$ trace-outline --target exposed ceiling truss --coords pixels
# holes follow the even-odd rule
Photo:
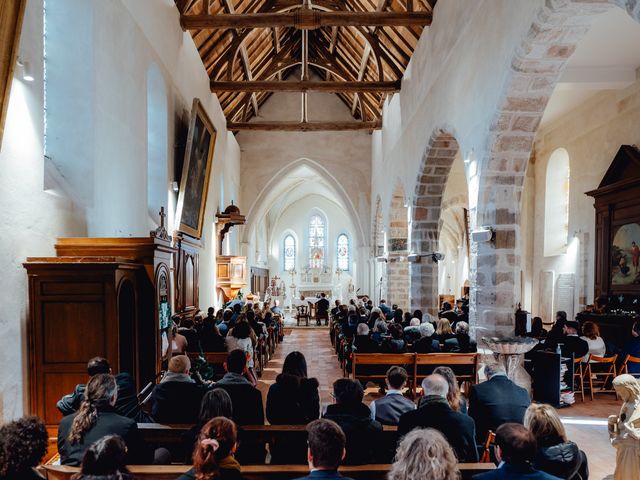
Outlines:
[[[348,130],[369,130],[381,127],[381,110],[386,96],[399,90],[401,79],[424,27],[431,24],[433,9],[437,0],[175,0],[180,13],[183,28],[190,31],[211,80],[211,90],[217,94],[231,130],[283,130],[287,131]],[[301,92],[301,122],[260,122],[260,107],[272,92]],[[313,112],[307,112],[307,93],[314,91],[335,93],[351,111],[354,122],[313,122]],[[290,77],[295,71],[297,78]]]

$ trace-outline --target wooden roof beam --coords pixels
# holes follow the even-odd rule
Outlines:
[[[363,122],[359,121],[353,121],[341,122],[337,121],[331,122],[247,122],[237,123],[231,122],[227,123],[227,129],[231,131],[278,131],[301,132],[324,131],[340,131],[375,130],[383,128],[381,120]]]
[[[275,13],[224,14],[220,15],[181,15],[180,22],[184,30],[227,29],[289,27],[301,29],[316,29],[321,27],[344,26],[370,26],[374,27],[395,26],[429,26],[432,21],[432,14],[428,12],[385,12],[321,11],[306,9],[299,9],[294,11]],[[228,5],[230,0],[222,0]]]
[[[372,92],[376,93],[387,92],[393,93],[400,91],[400,81],[371,82],[363,81],[254,81],[246,82],[238,81],[225,82],[211,81],[211,90],[214,92],[310,92],[308,91],[335,93],[344,92]]]

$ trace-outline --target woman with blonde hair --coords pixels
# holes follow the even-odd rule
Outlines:
[[[452,331],[449,320],[445,318],[440,318],[436,320],[436,330],[433,338],[438,340],[440,344],[444,344],[447,339],[455,337]]]
[[[438,374],[446,379],[449,387],[447,395],[447,400],[452,409],[461,413],[467,414],[467,402],[461,391],[456,377],[454,372],[450,367],[444,366],[438,366],[433,372],[434,374]]]
[[[398,447],[394,462],[386,479],[390,480],[456,480],[460,478],[456,455],[444,436],[439,431],[429,428],[424,429],[415,429],[403,437]]]
[[[531,404],[525,412],[524,425],[533,435],[537,442],[538,450],[533,467],[554,476],[569,480],[586,480],[588,476],[588,467],[586,455],[575,443],[568,441],[565,429],[557,412],[550,404]]]

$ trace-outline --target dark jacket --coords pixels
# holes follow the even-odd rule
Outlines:
[[[270,424],[279,425],[304,425],[320,417],[319,382],[314,378],[300,378],[287,374],[281,374],[276,377],[276,382],[270,386],[267,397],[266,406],[266,415]]]
[[[334,421],[341,427],[346,437],[346,455],[344,463],[350,465],[359,465],[372,463],[376,463],[376,459],[377,449],[381,443],[382,433],[383,428],[379,422],[370,419],[371,411],[365,404],[361,403],[359,405],[350,407],[339,404],[328,405],[324,418]]]
[[[471,339],[468,335],[456,334],[455,337],[444,340],[444,351],[454,353],[473,353],[477,352],[477,346],[476,341]]]
[[[485,440],[488,430],[496,431],[497,427],[508,422],[523,423],[524,414],[530,403],[529,395],[525,389],[516,385],[504,375],[496,375],[489,380],[472,387],[469,398],[469,415],[475,420],[477,440],[480,444]]]
[[[374,419],[384,425],[397,425],[401,416],[406,412],[415,410],[416,407],[413,401],[396,392],[388,392],[385,396],[378,399],[371,403],[371,407],[372,415],[376,414]]]
[[[353,348],[356,353],[379,353],[380,351],[379,345],[368,335],[358,335],[354,337]]]
[[[215,386],[222,388],[230,395],[232,402],[234,422],[239,425],[260,425],[264,424],[264,412],[261,392],[251,384],[248,380],[244,379],[244,383],[239,377],[236,382],[230,377],[234,374],[227,374],[221,381],[216,383]]]
[[[573,354],[575,358],[580,358],[586,355],[589,351],[589,346],[587,342],[576,335],[565,335],[556,340],[550,334],[545,342],[544,346],[545,350],[555,351],[558,344],[560,344],[562,357],[570,358]]]
[[[585,453],[581,451],[575,443],[571,442],[563,442],[561,438],[545,440],[539,442],[539,450],[533,465],[536,469],[567,480],[587,480],[589,474],[587,458]]]
[[[206,387],[198,384],[179,381],[165,381],[155,386],[151,396],[152,408],[152,415],[155,420],[160,423],[179,424],[193,424],[197,422],[201,402],[203,397],[206,392]]]
[[[381,353],[407,353],[407,346],[405,341],[401,339],[385,339],[382,343],[380,349]]]
[[[310,472],[310,474],[304,477],[301,477],[295,480],[351,480],[350,478],[342,476],[338,471],[332,470],[315,470],[317,471]]]
[[[187,342],[187,346],[186,351],[195,353],[200,352],[200,348],[199,337],[198,333],[195,329],[191,328],[179,328],[178,333],[184,336]]]
[[[475,441],[475,428],[474,421],[468,416],[452,410],[445,398],[437,396],[427,396],[422,406],[416,410],[408,412],[402,415],[398,426],[398,434],[400,438],[416,428],[433,428],[439,431],[445,436],[455,452],[459,462],[478,462],[478,454]]]
[[[559,478],[537,470],[528,465],[518,465],[504,464],[503,466],[491,471],[472,476],[473,480],[560,480]]]
[[[225,337],[217,334],[211,330],[203,330],[200,335],[200,345],[203,352],[226,352],[227,350],[225,342]]]
[[[439,352],[440,350],[439,342],[430,336],[426,336],[428,337],[423,337],[413,343],[412,347],[412,351],[416,353],[430,353]]]
[[[230,469],[220,468],[220,476],[216,477],[216,480],[242,480],[243,478],[240,470],[234,469]],[[196,469],[192,468],[176,479],[179,480],[194,480],[196,477],[195,470]]]
[[[34,469],[30,468],[25,471],[20,473],[11,472],[8,476],[0,476],[0,480],[44,480],[45,478],[37,473]]]
[[[122,437],[126,444],[128,450],[126,464],[140,464],[151,463],[153,456],[144,446],[136,422],[126,417],[119,415],[112,406],[103,406],[98,408],[97,420],[79,443],[71,444],[68,438],[76,414],[67,416],[62,419],[58,428],[58,451],[60,455],[62,465],[80,466],[85,451],[91,444],[107,435],[116,434]]]
[[[144,415],[138,402],[137,395],[132,376],[128,373],[121,373],[115,376],[118,390],[118,394],[115,407],[118,413],[122,415],[140,422],[144,421]],[[84,397],[85,388],[85,384],[78,384],[72,393],[64,396],[58,401],[56,406],[64,416],[73,414],[78,410]]]
[[[316,303],[316,305],[317,313],[322,314],[327,314],[329,310],[330,306],[330,302],[325,298],[320,298]]]

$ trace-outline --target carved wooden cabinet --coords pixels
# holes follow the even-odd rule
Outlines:
[[[235,298],[239,290],[246,286],[246,281],[247,277],[246,273],[246,257],[242,256],[218,256],[216,260],[217,266],[217,287],[222,293],[225,302]]]

